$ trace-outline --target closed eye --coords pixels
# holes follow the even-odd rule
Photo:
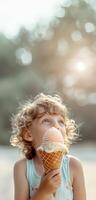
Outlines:
[[[42,120],[42,123],[50,123],[50,120],[46,118]]]
[[[64,125],[65,124],[63,120],[59,120],[59,123]]]

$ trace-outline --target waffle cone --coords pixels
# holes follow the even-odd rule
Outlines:
[[[67,150],[59,150],[54,152],[48,153],[50,152],[46,152],[40,149],[39,152],[40,156],[42,160],[45,171],[45,175],[46,174],[50,171],[55,169],[59,169],[60,167],[63,156],[67,153]]]

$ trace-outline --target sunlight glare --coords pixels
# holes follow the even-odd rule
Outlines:
[[[80,61],[76,63],[75,66],[78,71],[85,71],[87,67],[85,63]]]

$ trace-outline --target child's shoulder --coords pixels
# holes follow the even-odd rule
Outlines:
[[[82,163],[80,159],[72,155],[68,155],[68,157],[70,158],[70,162],[69,166],[70,164],[70,169],[72,173],[73,177],[77,176],[77,174],[80,175],[81,174],[83,170]]]
[[[14,167],[14,172],[19,173],[22,171],[22,174],[24,172],[25,174],[26,168],[26,158],[22,158],[24,159],[21,159],[15,162]]]
[[[70,165],[73,167],[77,168],[82,166],[82,163],[80,159],[75,156],[71,155],[68,155],[68,156],[70,160]]]

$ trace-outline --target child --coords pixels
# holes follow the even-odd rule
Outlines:
[[[57,200],[86,200],[86,196],[84,178],[82,166],[80,161],[76,158],[70,155],[64,156],[62,164],[61,169],[52,170],[46,175],[45,175],[43,166],[40,158],[37,151],[36,152],[37,147],[41,145],[43,136],[45,132],[49,128],[54,127],[60,130],[64,138],[64,141],[68,148],[77,135],[75,122],[69,118],[68,111],[66,107],[62,102],[61,98],[57,95],[53,96],[47,95],[41,93],[35,97],[33,102],[30,100],[22,106],[21,110],[18,113],[12,120],[12,126],[14,135],[11,138],[11,144],[19,147],[23,152],[26,158],[17,161],[14,167],[14,178],[15,196],[15,200]],[[55,192],[55,196],[53,195]]]

